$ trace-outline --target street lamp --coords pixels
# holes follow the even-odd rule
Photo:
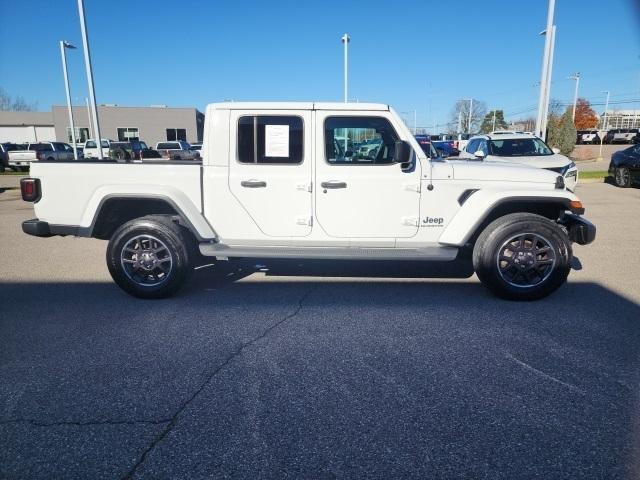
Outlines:
[[[85,64],[87,76],[89,95],[91,101],[94,130],[96,137],[96,141],[98,157],[101,161],[103,159],[103,155],[101,137],[96,104],[92,70],[87,31],[83,0],[78,0],[78,6],[81,30],[83,43]]]
[[[341,38],[341,40],[344,45],[344,103],[348,102],[348,45],[350,41],[350,36],[346,32]]]
[[[550,98],[551,85],[553,62],[555,47],[556,26],[552,24],[551,31],[551,41],[550,52],[548,60],[547,76],[546,87],[546,93],[543,112],[542,121],[541,135],[543,140],[546,140],[547,127],[548,123]]]
[[[75,130],[71,100],[70,90],[68,76],[66,58],[66,49],[76,49],[76,47],[67,41],[61,40],[60,42],[60,47],[66,94],[68,111],[71,134],[73,145],[74,159],[77,161],[78,157]]]
[[[549,72],[549,67],[552,63],[553,59],[552,45],[554,13],[555,7],[555,0],[548,0],[548,9],[546,29],[540,34],[545,34],[545,42],[540,83],[540,89],[537,115],[536,120],[536,134],[544,138],[544,134],[542,130],[543,126],[545,112],[548,108]]]
[[[577,72],[576,73],[566,78],[576,81],[574,95],[573,109],[572,118],[575,124],[575,120],[577,104],[579,86],[580,78],[580,74],[581,73]]]

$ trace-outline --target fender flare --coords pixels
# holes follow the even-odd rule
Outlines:
[[[108,186],[104,186],[96,190],[87,205],[79,227],[79,235],[91,237],[105,203],[113,199],[158,200],[166,203],[177,213],[181,221],[196,237],[200,241],[218,241],[218,235],[191,200],[182,192],[172,187],[152,188],[147,187],[143,189],[132,184],[130,191],[115,192]]]
[[[461,208],[449,223],[438,240],[441,244],[461,247],[465,245],[487,218],[499,207],[512,203],[543,204],[556,204],[563,205],[565,210],[570,210],[570,201],[579,201],[577,196],[566,190],[562,191],[491,192],[479,190],[467,197]]]

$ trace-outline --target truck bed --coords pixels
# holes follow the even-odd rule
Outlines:
[[[42,198],[34,204],[36,216],[41,220],[55,224],[82,227],[90,227],[101,202],[113,195],[128,196],[139,198],[160,198],[170,193],[173,199],[182,207],[202,212],[201,166],[200,162],[176,161],[149,161],[133,163],[123,163],[107,160],[79,160],[81,161],[55,162],[40,161],[32,162],[30,176],[41,180]]]

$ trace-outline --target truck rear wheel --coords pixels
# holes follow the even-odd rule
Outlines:
[[[568,237],[557,224],[542,216],[526,213],[517,213],[504,216],[489,224],[481,234],[475,244],[473,254],[473,265],[478,277],[486,287],[499,297],[511,300],[536,300],[551,294],[565,282],[569,273],[572,254],[571,244]]]
[[[115,231],[109,242],[106,255],[109,272],[116,283],[126,292],[136,297],[149,299],[164,298],[173,295],[183,286],[191,272],[190,251],[186,232],[169,218],[160,216],[149,216],[132,220],[124,224]]]

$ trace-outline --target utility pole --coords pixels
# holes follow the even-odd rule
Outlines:
[[[469,108],[468,123],[468,129],[467,133],[471,133],[472,123],[473,102],[473,98],[472,98],[470,99],[469,100],[470,104]]]
[[[602,153],[604,136],[606,135],[607,123],[607,114],[610,95],[610,91],[605,91],[606,95],[605,110],[604,109],[603,125],[602,125],[604,133],[600,138],[600,144],[598,160],[602,160]]]
[[[492,132],[495,132],[496,116],[496,111],[494,107],[493,114],[493,119]]]
[[[341,38],[341,40],[344,45],[344,103],[348,102],[348,45],[350,41],[350,36],[346,32]]]
[[[60,43],[60,47],[63,71],[67,103],[71,134],[73,144],[74,160],[78,159],[76,135],[75,134],[75,128],[71,100],[66,59],[66,48],[75,49],[75,46],[68,42],[61,40]]]
[[[574,80],[576,81],[575,86],[574,97],[573,108],[572,119],[575,125],[575,120],[577,104],[579,86],[580,78],[580,72],[576,72],[576,73],[568,77],[568,79]]]
[[[551,50],[552,30],[554,18],[555,0],[548,0],[548,8],[546,30],[540,34],[545,34],[545,42],[540,83],[540,89],[537,115],[536,120],[535,135],[542,136],[543,115],[544,115],[546,99],[548,98],[547,91],[549,86],[547,84],[549,63],[550,65]]]
[[[89,96],[91,100],[93,122],[96,139],[98,158],[103,160],[103,155],[100,130],[98,119],[94,85],[91,61],[85,17],[83,0],[78,0],[78,8],[83,42],[85,63],[88,83]]]

